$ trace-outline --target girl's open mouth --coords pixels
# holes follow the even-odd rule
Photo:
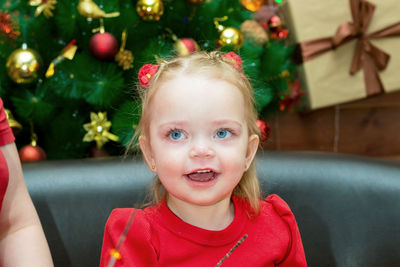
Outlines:
[[[217,175],[214,171],[210,170],[200,170],[188,174],[186,175],[190,180],[198,182],[207,182],[213,180],[216,176]]]

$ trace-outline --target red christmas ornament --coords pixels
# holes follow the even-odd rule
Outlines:
[[[280,30],[275,33],[271,33],[270,36],[272,39],[276,39],[281,40],[286,39],[287,35],[288,37],[289,32],[290,31],[286,29],[282,29]]]
[[[295,107],[299,106],[301,102],[301,97],[305,95],[305,93],[301,88],[299,78],[292,83],[289,84],[290,92],[290,94],[282,96],[281,95],[280,106],[280,110],[282,111],[286,110],[293,111]]]
[[[268,29],[272,32],[274,32],[282,28],[283,26],[282,22],[280,17],[276,15],[274,15],[268,19]]]
[[[267,26],[270,33],[270,37],[273,39],[278,39],[282,40],[286,38],[289,33],[289,30],[285,29],[281,19],[279,16],[275,15],[270,18],[267,23],[268,26]]]
[[[200,50],[199,46],[193,39],[189,38],[181,38],[183,39],[179,39],[175,42],[174,47],[178,54],[178,55],[183,56],[184,56],[188,55],[192,53]]]
[[[11,20],[11,16],[6,9],[5,13],[0,10],[0,36],[7,36],[11,39],[17,39],[17,38],[20,34],[20,32],[16,29],[17,27]]]
[[[89,47],[91,51],[91,52],[96,58],[104,60],[114,58],[114,57],[117,53],[119,48],[118,43],[118,42],[115,37],[111,34],[107,32],[103,32],[102,34],[101,32],[92,36],[90,40]]]
[[[270,134],[271,129],[268,123],[262,120],[258,120],[257,119],[256,124],[260,131],[261,135],[261,141],[263,142],[267,140]]]
[[[29,162],[45,160],[46,159],[46,155],[43,149],[38,146],[33,146],[32,144],[22,147],[19,151],[19,155],[21,162]]]

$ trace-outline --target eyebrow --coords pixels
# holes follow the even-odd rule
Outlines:
[[[161,124],[160,125],[160,126],[158,127],[163,128],[167,126],[172,125],[180,127],[182,127],[186,126],[190,124],[190,122],[185,120],[176,120],[174,121],[168,121]],[[241,128],[242,128],[242,124],[239,122],[235,120],[227,119],[222,119],[220,120],[216,120],[212,121],[212,125],[229,124],[233,124],[238,127]]]
[[[170,125],[185,126],[189,124],[189,122],[187,121],[182,120],[179,120],[175,121],[168,121],[164,123],[160,124],[160,127],[164,127]]]
[[[242,128],[242,124],[239,122],[235,120],[225,119],[221,119],[223,120],[217,120],[213,121],[214,126],[215,125],[224,124],[234,124],[239,127]]]

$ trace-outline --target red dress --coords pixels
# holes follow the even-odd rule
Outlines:
[[[12,130],[9,126],[8,122],[3,106],[3,102],[0,97],[0,146],[8,144],[14,141],[15,139]],[[9,177],[9,173],[7,163],[1,150],[0,151],[0,210],[1,210],[3,199],[8,185]]]
[[[260,214],[252,218],[247,215],[248,205],[246,200],[236,197],[232,197],[235,209],[235,217],[232,223],[222,231],[212,231],[199,228],[186,223],[172,213],[164,201],[159,206],[149,207],[143,210],[136,210],[133,221],[123,244],[120,249],[121,259],[113,266],[133,266],[138,267],[161,266],[188,266],[192,267],[201,266],[216,266],[235,245],[243,238],[245,238],[223,262],[221,266],[261,266],[265,267],[274,266],[288,267],[307,266],[300,234],[294,217],[288,205],[277,195],[271,195],[266,200],[261,202]],[[110,250],[115,247],[134,208],[114,209],[106,224],[100,267],[106,267],[110,257]]]

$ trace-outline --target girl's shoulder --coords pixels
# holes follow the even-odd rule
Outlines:
[[[288,204],[279,196],[275,194],[271,194],[264,200],[266,201],[262,201],[262,210],[268,209],[266,210],[272,209],[277,215],[281,217],[288,216],[293,216],[293,214]]]
[[[258,213],[255,218],[260,219],[257,221],[265,222],[269,224],[280,225],[285,229],[288,225],[290,229],[292,227],[296,227],[296,222],[295,217],[291,209],[287,203],[279,196],[274,194],[268,196],[265,200],[260,200],[260,209]]]
[[[294,215],[288,204],[280,197],[276,194],[272,194],[262,201],[261,207],[259,215],[259,221],[268,226],[269,228],[272,224],[275,228],[274,229],[281,233],[289,236],[298,231],[297,223]]]
[[[113,241],[116,244],[123,234],[125,233],[127,239],[135,240],[139,240],[139,242],[152,242],[153,234],[153,230],[152,228],[156,207],[149,207],[144,209],[126,208],[119,208],[112,210],[112,211],[106,223],[105,232]]]
[[[263,218],[261,221],[266,224],[264,229],[273,229],[274,236],[279,236],[279,239],[283,245],[282,247],[286,247],[285,257],[278,266],[307,266],[300,234],[294,214],[287,203],[282,198],[275,194],[272,194],[265,199],[262,204],[261,214]],[[266,234],[267,230],[262,231]]]
[[[118,228],[122,226],[126,227],[127,223],[138,225],[138,224],[144,227],[148,226],[152,218],[152,214],[154,214],[156,210],[156,206],[151,206],[144,209],[128,208],[119,208],[113,209],[107,221],[107,225]]]
[[[123,258],[123,266],[156,266],[157,253],[156,244],[156,239],[153,235],[151,224],[151,215],[149,218],[148,213],[151,209],[147,208],[143,210],[131,208],[119,208],[112,211],[107,221],[103,241],[103,246],[102,250],[101,263],[108,262],[110,257],[110,251],[120,246],[119,251]],[[99,266],[105,266],[103,263]]]

